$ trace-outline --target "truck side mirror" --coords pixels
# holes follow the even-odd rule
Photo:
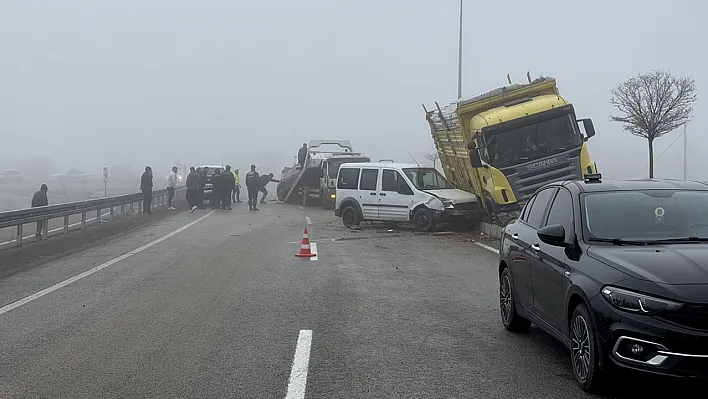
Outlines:
[[[594,136],[596,132],[595,131],[593,123],[591,119],[587,118],[588,119],[584,119],[578,120],[583,123],[583,127],[585,131],[586,136],[586,140]]]
[[[483,167],[483,166],[479,153],[477,149],[471,149],[469,152],[469,157],[470,165],[475,168]]]

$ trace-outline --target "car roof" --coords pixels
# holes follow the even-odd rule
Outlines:
[[[211,164],[207,165],[202,165],[198,167],[203,169],[204,167],[212,169],[216,168],[220,168],[222,169],[225,167],[222,165],[214,165]]]
[[[593,192],[628,191],[651,190],[671,189],[672,190],[693,190],[708,191],[708,184],[703,182],[673,179],[652,179],[646,178],[644,179],[629,179],[625,180],[617,179],[602,179],[598,181],[587,181],[583,180],[565,181],[553,183],[552,185],[574,186],[578,188],[580,192],[584,192],[588,193]]]
[[[400,163],[378,162],[370,162],[366,163],[345,163],[340,166],[340,168],[344,167],[369,168],[380,168],[378,167],[387,168],[397,169],[412,168],[416,168],[433,169],[433,165],[420,165],[413,163]]]

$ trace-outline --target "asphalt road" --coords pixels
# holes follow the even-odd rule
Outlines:
[[[128,397],[203,398],[298,398],[303,389],[307,398],[585,398],[573,381],[566,349],[535,328],[528,334],[506,333],[499,320],[495,253],[470,241],[471,234],[420,235],[406,230],[389,231],[368,227],[356,232],[344,229],[330,212],[275,204],[264,205],[259,213],[249,213],[244,203],[234,211],[180,213],[88,249],[0,279],[0,398],[124,398]],[[674,386],[625,378],[605,397],[636,397]],[[315,260],[295,258],[304,227],[308,227],[318,255]],[[52,240],[35,245],[52,245]]]

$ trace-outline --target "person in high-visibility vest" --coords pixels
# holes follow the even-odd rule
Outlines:
[[[234,181],[235,185],[233,191],[233,196],[232,201],[235,203],[242,203],[242,201],[240,201],[240,182],[239,169],[235,169],[233,172],[234,176]]]

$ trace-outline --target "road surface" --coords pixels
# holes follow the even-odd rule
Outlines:
[[[421,235],[403,230],[390,233],[381,229],[345,230],[331,212],[274,204],[264,205],[259,213],[249,212],[243,203],[234,212],[212,211],[183,212],[86,249],[0,279],[0,397],[7,398],[233,398],[589,398],[573,382],[566,349],[535,328],[528,334],[506,333],[499,320],[495,252],[469,241],[469,235]],[[304,227],[308,228],[318,256],[314,259],[295,259]],[[629,383],[605,397],[636,397],[636,385]],[[54,245],[51,240],[36,245]]]

